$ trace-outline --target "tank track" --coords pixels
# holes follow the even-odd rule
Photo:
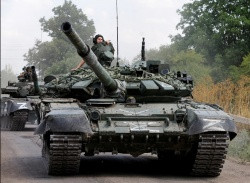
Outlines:
[[[228,145],[229,135],[225,133],[226,134],[201,134],[199,137],[198,147],[197,148],[197,152],[195,156],[194,163],[192,167],[191,175],[198,176],[207,176],[212,177],[219,176],[223,167],[224,162],[226,157]]]
[[[12,118],[10,123],[9,126],[10,131],[20,131],[24,130],[26,122],[28,121],[28,111],[15,111]]]
[[[64,134],[57,135],[51,134],[49,140],[49,149],[46,142],[44,142],[43,152],[43,156],[46,159],[48,167],[48,174],[50,175],[54,175],[75,174],[79,173],[81,148],[82,148],[81,139],[82,139],[80,135],[62,135]]]

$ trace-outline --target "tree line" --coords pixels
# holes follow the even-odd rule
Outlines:
[[[191,3],[186,4],[177,12],[181,15],[181,19],[176,28],[182,30],[182,34],[171,36],[172,45],[162,46],[158,49],[149,50],[148,55],[149,58],[156,58],[165,60],[170,63],[174,69],[186,69],[196,80],[201,81],[204,76],[211,76],[215,82],[219,82],[229,78],[236,81],[243,75],[250,76],[250,1],[244,0],[222,0],[218,1],[214,0],[195,0]]]
[[[195,0],[190,3],[184,4],[181,10],[177,11],[181,17],[181,19],[177,26],[183,33],[175,35],[170,35],[171,39],[171,44],[161,46],[157,49],[152,49],[146,50],[146,59],[163,60],[170,64],[172,70],[176,70],[187,71],[197,82],[202,81],[208,76],[212,77],[214,82],[219,82],[230,78],[236,82],[242,75],[250,76],[250,1],[246,0]],[[34,47],[24,54],[24,60],[30,65],[35,65],[42,77],[48,74],[63,74],[69,71],[73,65],[79,64],[79,57],[76,53],[74,48],[69,42],[65,35],[60,32],[60,25],[62,22],[69,21],[79,34],[82,39],[89,44],[95,33],[95,28],[93,20],[89,20],[82,10],[77,8],[71,1],[66,0],[63,5],[56,7],[52,9],[54,16],[48,19],[42,18],[39,21],[43,31],[47,33],[52,38],[51,41],[42,42],[39,40],[36,41]]]

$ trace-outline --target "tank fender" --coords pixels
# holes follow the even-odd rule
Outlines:
[[[34,134],[44,134],[48,132],[81,132],[87,134],[91,134],[93,133],[90,126],[90,123],[85,113],[82,109],[74,108],[69,108],[65,109],[60,109],[52,110],[48,113],[45,116],[35,131]]]
[[[221,110],[211,110],[187,109],[188,132],[189,135],[193,135],[212,131],[222,131],[229,132],[230,138],[231,139],[232,139],[236,136],[237,132],[235,124],[233,118],[223,111]]]
[[[31,103],[30,101],[26,101],[24,98],[24,100],[20,100],[16,101],[17,100],[11,100],[11,99],[6,101],[2,101],[0,102],[5,104],[2,105],[1,103],[1,116],[6,116],[11,115],[9,114],[19,110],[33,110],[32,105],[31,107]]]

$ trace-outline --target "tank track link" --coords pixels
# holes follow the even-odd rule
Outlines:
[[[75,174],[79,173],[80,163],[80,157],[82,145],[81,142],[82,139],[80,135],[66,135],[60,134],[62,135],[57,135],[51,134],[49,140],[50,138],[49,148],[43,149],[44,156],[47,162],[48,168],[48,174],[51,175],[64,175]],[[47,147],[46,145],[43,146]]]
[[[223,167],[224,162],[226,157],[228,145],[229,135],[225,133],[226,134],[203,134],[199,135],[199,140],[198,145],[197,152],[195,156],[194,163],[192,167],[191,175],[196,176],[207,176],[212,177],[219,176]]]
[[[13,115],[12,120],[10,122],[9,127],[10,131],[20,131],[24,130],[26,122],[28,121],[28,111],[15,111]]]

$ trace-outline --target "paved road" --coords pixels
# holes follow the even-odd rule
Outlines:
[[[76,176],[47,176],[45,165],[41,156],[41,141],[38,136],[32,135],[36,125],[28,125],[24,132],[17,132],[1,131],[1,183],[39,183],[43,182],[60,183],[72,182],[76,183],[80,182],[85,183],[142,183],[184,182],[219,183],[234,183],[238,182],[245,183],[250,182],[250,165],[239,164],[231,160],[226,160],[222,173],[219,177],[211,178],[189,177],[179,168],[166,168],[169,166],[159,162],[155,156],[146,155],[138,158],[134,158],[128,155],[117,155],[113,156],[108,154],[100,155],[89,158],[82,156],[81,163],[80,174]]]

